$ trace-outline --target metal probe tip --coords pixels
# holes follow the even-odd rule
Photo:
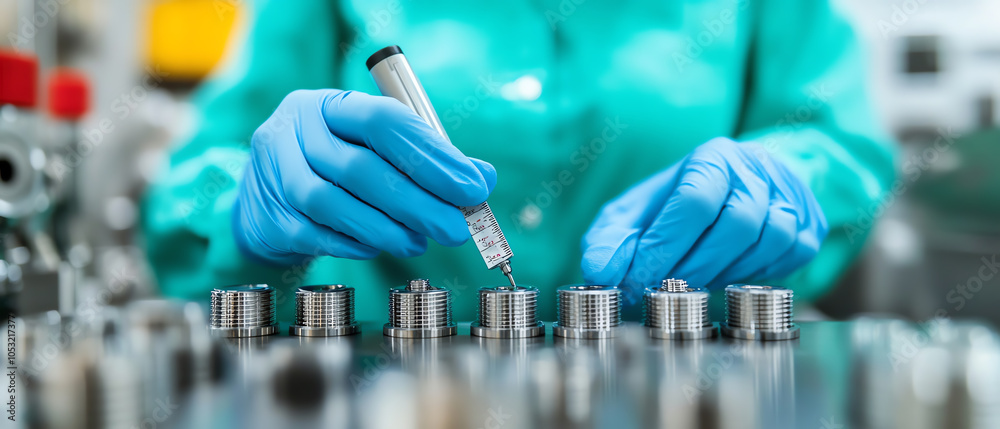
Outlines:
[[[512,276],[512,269],[510,265],[509,261],[504,261],[500,266],[502,272],[508,279],[510,283],[512,289],[516,290],[517,288],[516,284]]]

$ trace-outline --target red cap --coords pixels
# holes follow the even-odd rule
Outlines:
[[[22,107],[35,107],[37,100],[37,81],[38,65],[35,58],[9,51],[0,51],[0,104],[10,104]]]
[[[47,90],[48,98],[48,108],[51,115],[56,118],[73,121],[78,120],[86,114],[89,106],[89,84],[86,76],[74,69],[56,69],[49,77]]]

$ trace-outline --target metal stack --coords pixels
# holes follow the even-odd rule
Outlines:
[[[289,329],[290,335],[303,336],[318,336],[322,337],[348,335],[359,333],[361,328],[355,319],[354,306],[355,308],[354,288],[343,284],[303,286],[296,291],[296,322]]]
[[[520,338],[540,336],[544,335],[544,325],[536,319],[538,290],[532,287],[520,287],[500,286],[498,287],[484,287],[479,289],[479,296],[478,321],[473,323],[470,329],[471,335],[490,338]]]
[[[558,321],[553,324],[553,334],[560,337],[590,339],[610,338],[615,336],[621,324],[621,291],[617,287],[611,286],[581,285],[570,285],[557,288],[557,303]]]
[[[383,334],[387,336],[413,339],[441,337],[455,335],[457,331],[457,325],[452,320],[451,297],[451,291],[446,289],[431,286],[426,279],[409,280],[407,285],[390,290],[389,303],[389,323],[384,325]]]
[[[239,338],[271,335],[277,332],[277,326],[275,314],[275,303],[273,289],[266,284],[233,286],[213,289],[211,293],[211,307],[210,330],[213,335],[224,337],[232,337]]]
[[[710,338],[716,336],[716,330],[710,321],[708,315],[708,306],[709,294],[704,288],[690,287],[685,280],[677,279],[665,279],[659,287],[650,287],[645,289],[643,306],[645,323],[651,337],[665,339],[685,340]]]
[[[787,288],[775,286],[747,285],[731,285],[726,288],[727,321],[722,327],[722,333],[727,336],[740,339],[769,341],[794,339],[799,337],[799,327],[793,323],[793,292]]]

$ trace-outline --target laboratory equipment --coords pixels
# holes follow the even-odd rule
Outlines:
[[[785,340],[799,338],[799,327],[793,323],[793,292],[789,289],[777,286],[745,285],[731,285],[726,288],[726,297],[727,319],[721,329],[723,334],[729,337],[750,340]]]
[[[296,303],[296,323],[289,328],[290,335],[305,336],[335,336],[356,334],[361,330],[355,319],[354,307],[355,299],[354,288],[340,284],[326,285],[303,286],[298,288],[295,295]]]
[[[537,320],[537,305],[538,289],[533,287],[521,287],[515,288],[504,286],[497,287],[484,287],[479,289],[478,294],[479,301],[478,314],[478,321],[473,323],[470,328],[470,335],[491,338],[519,338],[540,336],[544,335],[544,324]]]
[[[383,95],[393,97],[412,109],[446,140],[450,141],[423,87],[414,73],[402,51],[398,46],[387,46],[370,56],[366,64],[378,88]],[[513,253],[488,203],[484,202],[476,206],[459,207],[465,218],[471,235],[488,269],[500,268],[502,272],[509,280],[511,287],[517,287],[512,275],[511,260]]]
[[[415,279],[409,281],[407,285],[391,289],[389,296],[389,322],[384,325],[383,334],[387,336],[413,339],[441,337],[455,335],[457,331],[457,326],[452,318],[452,296],[450,290],[431,286],[427,279]]]
[[[588,339],[610,338],[615,336],[621,325],[621,290],[614,286],[582,285],[569,285],[557,288],[557,305],[558,321],[553,324],[553,334],[560,337]]]
[[[650,336],[655,338],[683,340],[701,339],[715,337],[717,330],[708,318],[708,307],[709,293],[704,288],[696,287],[690,287],[685,280],[671,278],[663,280],[660,287],[650,287],[645,289],[643,306],[645,325],[648,329]]]
[[[264,284],[233,286],[213,289],[211,293],[211,301],[210,332],[214,335],[222,337],[234,337],[239,338],[271,335],[277,333],[277,325],[275,311],[275,300],[272,288]]]

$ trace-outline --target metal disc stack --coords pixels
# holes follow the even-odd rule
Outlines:
[[[794,339],[799,337],[799,327],[793,323],[793,292],[787,288],[775,286],[747,285],[731,285],[726,288],[727,321],[722,327],[722,333],[727,336],[740,339],[765,341]]]
[[[668,279],[663,281],[660,287],[654,287],[646,288],[643,301],[644,319],[650,335],[655,338],[684,340],[709,338],[715,336],[716,330],[710,321],[708,315],[708,306],[709,294],[704,288],[690,287],[686,281],[678,279]]]
[[[553,324],[553,335],[569,338],[598,339],[614,337],[621,324],[621,290],[613,286],[577,285],[570,285],[557,288],[557,303],[558,321]]]
[[[299,336],[336,336],[356,334],[361,330],[355,319],[354,306],[355,308],[354,288],[338,284],[333,285],[319,285],[299,287],[296,292],[296,320],[294,325],[289,328],[289,334]]]
[[[538,290],[532,287],[522,287],[500,286],[498,287],[484,287],[479,289],[479,296],[478,321],[473,323],[470,328],[470,335],[489,338],[517,338],[534,337],[544,335],[544,325],[536,319]]]
[[[277,332],[273,289],[263,284],[233,286],[213,289],[211,293],[211,308],[210,331],[213,335],[224,337],[234,337],[238,338],[271,335]]]
[[[426,279],[409,280],[407,285],[390,290],[389,303],[389,323],[384,325],[383,334],[388,336],[413,339],[449,336],[457,334],[457,326],[452,320],[451,297],[451,291],[446,289],[431,286]]]

